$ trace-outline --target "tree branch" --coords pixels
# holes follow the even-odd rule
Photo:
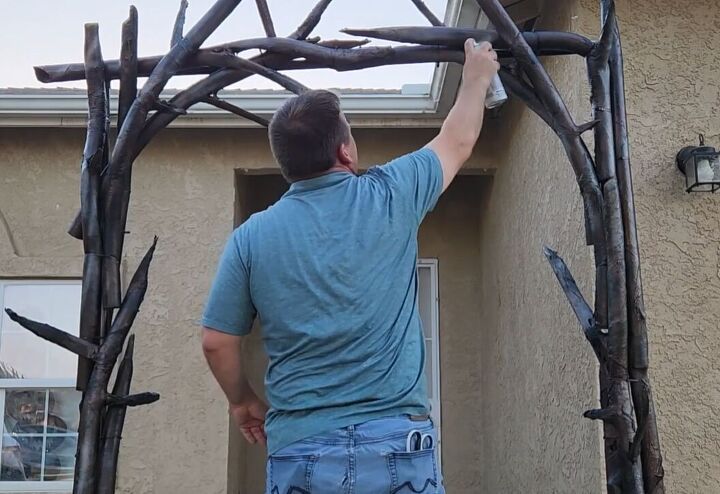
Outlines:
[[[196,60],[202,64],[206,64],[224,68],[231,68],[239,70],[246,70],[266,78],[280,85],[286,89],[296,94],[301,94],[309,89],[299,82],[277,71],[268,68],[255,62],[232,55],[204,53],[196,56]],[[317,46],[311,44],[307,46]],[[303,43],[299,42],[292,41],[295,43]],[[321,48],[324,50],[329,48]]]
[[[118,396],[110,393],[107,397],[107,406],[112,407],[132,407],[150,404],[156,402],[160,398],[159,394],[152,392],[145,392],[126,396]]]
[[[265,32],[268,37],[275,37],[276,35],[272,19],[267,2],[267,0],[255,0],[257,6],[258,12],[262,22]]]
[[[484,41],[491,42],[501,58],[510,56],[509,45],[499,38],[497,31],[449,27],[427,27],[399,26],[368,29],[348,28],[341,29],[341,32],[351,35],[398,42],[437,46],[441,45],[453,48],[462,49],[466,39],[471,38],[479,42]],[[584,36],[572,33],[545,31],[538,32],[525,32],[521,33],[528,44],[537,55],[549,55],[576,54],[584,57],[588,55],[596,44]]]
[[[88,119],[86,137],[81,166],[80,209],[84,255],[79,332],[79,337],[91,344],[99,344],[102,336],[102,260],[103,250],[99,208],[101,173],[106,164],[108,153],[108,135],[109,119],[106,80],[97,24],[86,24],[84,52],[88,100]],[[77,380],[76,386],[80,390],[84,390],[94,362],[82,356],[78,361]]]
[[[439,20],[427,6],[423,0],[411,0],[412,2],[426,19],[434,26],[444,26],[443,22]]]
[[[120,443],[126,412],[126,407],[112,407],[107,410],[103,424],[103,429],[101,440],[100,464],[98,484],[98,494],[115,494],[115,486]],[[135,335],[131,334],[129,338],[123,358],[119,366],[112,392],[114,396],[125,396],[129,394],[133,372],[133,359]]]
[[[497,33],[490,31],[454,28],[400,27],[398,28],[363,29],[344,29],[346,33],[361,36],[374,37],[380,39],[431,46],[435,49],[446,46],[453,51],[462,52],[462,45],[467,38],[494,41],[494,46],[500,57],[512,57],[509,45],[497,37]],[[573,55],[587,56],[596,44],[582,36],[571,33],[549,32],[526,32],[521,34],[535,53],[540,56],[547,55]],[[84,79],[84,67],[82,63],[46,65],[35,67],[36,78],[43,83],[72,81]],[[198,54],[209,52],[214,53],[228,51],[236,52],[253,49],[271,49],[273,40],[261,38],[235,41],[212,46],[198,51]],[[138,58],[138,76],[148,77],[163,57],[159,56]],[[214,71],[213,67],[199,65],[191,60],[176,71],[177,75],[192,74],[208,74]],[[120,65],[118,60],[105,61],[108,78],[118,79]],[[276,69],[285,69],[283,63],[288,58],[282,58],[273,63],[261,63]],[[294,40],[289,37],[276,40]],[[376,50],[384,47],[373,47],[368,49]],[[317,45],[324,46],[322,41]]]
[[[181,0],[179,9],[177,14],[172,33],[171,38],[170,44],[170,48],[174,47],[181,40],[183,36],[183,30],[186,16],[186,12],[188,5],[187,0]]]
[[[90,360],[95,359],[98,353],[98,347],[95,345],[73,335],[49,325],[31,320],[19,315],[9,308],[4,309],[10,319],[34,334],[71,352]]]
[[[295,39],[302,40],[306,39],[319,22],[323,14],[331,2],[333,0],[319,0],[318,2],[308,15],[298,27],[298,28],[287,37]]]
[[[128,19],[123,23],[122,30],[121,53],[119,67],[120,88],[119,93],[117,127],[121,128],[130,107],[135,99],[137,92],[137,83],[138,61],[137,53],[138,37],[138,15],[135,7],[131,5]]]
[[[600,363],[604,363],[604,352],[602,339],[600,331],[594,317],[593,311],[587,303],[569,269],[561,257],[553,250],[546,246],[543,249],[545,255],[583,330],[587,340],[591,345]]]
[[[649,363],[647,325],[641,279],[639,245],[636,221],[628,135],[623,61],[619,30],[615,20],[616,35],[610,51],[610,72],[615,144],[616,173],[622,209],[625,249],[629,333],[628,360],[633,400],[636,405],[636,414],[638,425],[638,431],[643,430],[641,454],[645,491],[654,494],[664,494],[664,469],[654,404],[648,374]],[[637,411],[646,400],[648,404],[647,417],[640,416]]]
[[[208,96],[201,101],[237,115],[241,117],[245,118],[265,127],[269,127],[269,121],[255,114],[231,104],[216,97],[212,96]]]
[[[176,44],[170,50],[156,66],[129,110],[125,122],[119,132],[110,162],[104,175],[102,211],[106,227],[103,233],[103,244],[105,257],[103,261],[104,305],[108,308],[118,307],[121,299],[120,286],[119,261],[123,247],[130,193],[132,164],[138,139],[148,113],[153,107],[166,83],[186,62],[217,27],[234,9],[241,0],[218,0],[187,34]]]

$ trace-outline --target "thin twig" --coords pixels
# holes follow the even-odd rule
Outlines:
[[[202,100],[203,102],[232,113],[257,123],[265,127],[269,126],[269,121],[253,113],[238,107],[218,98],[214,96],[208,96]]]
[[[182,39],[184,26],[188,4],[187,0],[181,0],[179,9],[176,18],[171,36],[170,47],[171,48],[174,46]]]
[[[257,9],[266,34],[269,37],[275,37],[276,35],[272,19],[267,2],[267,0],[256,0]]]
[[[232,55],[228,55],[207,53],[202,53],[195,58],[202,64],[206,64],[226,68],[230,68],[249,71],[275,82],[293,93],[298,94],[305,92],[309,89],[301,83],[277,71],[268,68],[255,62]],[[318,46],[300,42],[296,42],[309,46]]]
[[[313,8],[308,15],[296,29],[287,37],[294,39],[303,40],[307,38],[320,21],[323,14],[331,2],[333,0],[319,0],[317,4]]]
[[[439,20],[427,6],[423,0],[411,0],[412,2],[426,19],[434,26],[444,26],[443,22]]]

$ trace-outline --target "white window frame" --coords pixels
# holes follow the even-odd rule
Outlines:
[[[431,417],[437,430],[437,455],[438,465],[441,461],[441,431],[442,427],[441,416],[442,418],[441,408],[440,349],[439,326],[439,296],[438,273],[438,259],[420,258],[417,263],[417,269],[428,269],[430,273],[430,299],[431,327],[429,332],[432,343],[433,341],[431,358],[433,367],[432,378],[428,384],[431,389],[431,394],[433,398],[430,400],[431,408]],[[423,333],[423,342],[425,342],[425,336]]]
[[[4,427],[5,395],[7,389],[36,389],[40,390],[68,388],[75,389],[76,379],[65,378],[53,379],[0,379],[0,412],[4,421],[0,425],[0,451],[2,451],[2,446]],[[22,493],[26,492],[39,493],[70,493],[73,489],[73,481],[0,481],[0,493]],[[0,308],[4,308],[4,287],[8,285],[81,285],[81,279],[71,279],[56,280],[48,279],[8,279],[0,278]],[[67,436],[77,436],[76,432]],[[48,404],[46,399],[46,409]]]

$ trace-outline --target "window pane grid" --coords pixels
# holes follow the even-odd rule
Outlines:
[[[0,409],[3,413],[2,433],[0,437],[0,492],[45,492],[71,489],[74,467],[74,454],[78,437],[77,432],[80,394],[74,390],[77,356],[39,338],[13,322],[2,310],[0,314]],[[78,330],[81,287],[80,280],[0,280],[0,309],[10,307],[26,317],[50,324],[76,335]]]

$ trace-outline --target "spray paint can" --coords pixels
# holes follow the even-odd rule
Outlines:
[[[491,109],[499,107],[505,103],[508,99],[506,91],[498,74],[496,74],[493,78],[490,85],[485,102],[486,109]]]
[[[496,74],[493,78],[490,85],[485,102],[486,109],[493,109],[502,106],[508,99],[506,91],[498,74]],[[475,46],[479,46],[479,42],[475,41]]]

